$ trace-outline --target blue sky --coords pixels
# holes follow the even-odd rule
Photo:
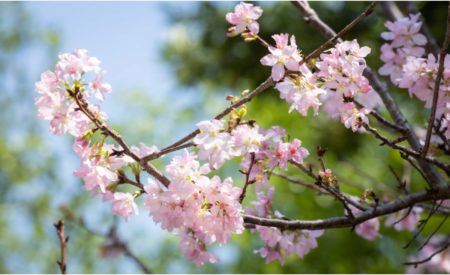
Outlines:
[[[164,3],[156,2],[134,2],[130,3],[122,2],[27,2],[26,6],[40,24],[53,27],[61,36],[62,43],[60,48],[61,52],[69,52],[76,48],[86,48],[93,55],[98,57],[102,62],[102,66],[108,71],[107,78],[115,90],[119,90],[137,87],[151,89],[154,83],[163,84],[173,81],[166,67],[160,62],[159,53],[169,27],[161,8]],[[164,84],[163,88],[153,91],[157,94],[164,93]]]

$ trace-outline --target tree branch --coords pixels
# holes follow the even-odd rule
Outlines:
[[[371,219],[393,213],[413,206],[418,203],[433,200],[450,199],[450,186],[445,186],[434,190],[424,191],[411,194],[401,197],[391,202],[378,205],[378,207],[368,209],[352,218],[346,216],[315,220],[290,220],[265,218],[249,215],[244,215],[244,222],[248,224],[260,225],[264,226],[275,227],[286,230],[292,230],[303,229],[314,230],[338,228],[352,227]]]
[[[61,274],[67,274],[67,263],[66,265],[67,259],[67,244],[69,239],[70,238],[65,236],[64,223],[63,219],[58,221],[58,222],[53,225],[56,229],[59,240],[60,246],[60,259],[57,263],[59,267]]]
[[[152,270],[145,265],[130,249],[127,243],[118,237],[115,228],[115,224],[112,225],[108,233],[103,233],[92,229],[87,226],[84,221],[81,217],[77,217],[68,207],[63,206],[59,207],[66,217],[80,227],[90,234],[109,240],[113,243],[115,247],[119,248],[124,254],[124,255],[128,257],[136,263],[144,273],[149,274],[153,273]]]
[[[132,158],[144,168],[149,174],[153,176],[163,184],[167,187],[170,183],[169,179],[160,172],[152,165],[138,157],[137,155],[133,153],[122,137],[116,132],[112,129],[108,127],[108,125],[99,119],[97,117],[89,108],[90,107],[77,86],[74,91],[69,91],[79,108],[103,133],[109,136],[117,142],[121,147],[124,153]]]
[[[439,95],[439,90],[444,68],[444,63],[446,54],[450,41],[450,4],[449,2],[447,13],[447,26],[446,33],[443,45],[440,51],[439,58],[439,63],[438,70],[434,85],[433,96],[431,111],[429,119],[425,142],[422,152],[422,155],[425,156],[427,155],[431,137],[432,133],[433,126],[435,119],[437,106]]]

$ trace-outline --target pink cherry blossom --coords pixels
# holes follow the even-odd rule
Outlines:
[[[100,71],[102,72],[98,73],[93,81],[89,83],[89,86],[93,94],[98,100],[103,101],[104,99],[104,94],[106,93],[110,93],[112,89],[111,85],[109,83],[103,82],[102,83],[103,76],[104,76],[106,72],[104,71]]]
[[[366,131],[364,127],[362,126],[365,124],[369,124],[369,121],[367,116],[370,112],[369,110],[364,108],[360,109],[356,108],[353,104],[345,104],[344,106],[345,108],[341,115],[341,119],[344,124],[346,128],[351,128],[353,132],[364,132]]]
[[[274,81],[280,81],[284,76],[285,72],[285,68],[292,71],[299,71],[299,64],[302,58],[298,50],[294,35],[291,36],[289,41],[289,34],[277,34],[272,36],[276,43],[276,47],[269,46],[269,52],[271,53],[263,57],[260,61],[262,65],[268,66],[272,67],[272,72],[271,76]]]
[[[195,262],[196,266],[199,267],[206,263],[214,263],[218,261],[218,257],[211,253],[206,251],[206,246],[202,241],[195,237],[195,234],[191,230],[187,229],[180,232],[179,235],[181,236],[180,247],[184,255],[189,259]]]
[[[422,261],[431,257],[431,259],[417,266],[409,265],[406,270],[406,273],[410,274],[441,273],[450,273],[450,253],[449,248],[435,255],[436,251],[442,248],[446,241],[446,236],[440,235],[434,235],[426,245],[421,249],[420,249],[416,255],[413,255],[408,258],[408,262],[413,262]]]
[[[155,146],[148,146],[145,144],[141,142],[139,145],[139,147],[135,146],[131,146],[130,150],[140,158],[142,158],[152,154],[158,152],[158,148]]]
[[[414,14],[416,15],[411,14],[407,17],[400,18],[394,22],[390,21],[386,21],[385,25],[389,30],[389,32],[383,32],[381,35],[382,38],[386,40],[391,41],[393,47],[398,47],[403,46],[410,47],[415,45],[422,46],[426,44],[427,40],[424,35],[419,33],[422,23],[423,22],[418,22],[421,13]]]
[[[96,57],[89,57],[87,49],[77,49],[72,53],[64,53],[59,55],[59,61],[56,65],[56,74],[59,78],[63,79],[68,82],[76,80],[81,80],[82,74],[92,71],[97,72],[100,70],[99,66],[100,62]]]
[[[135,202],[134,203],[134,198],[132,194],[128,193],[119,192],[115,192],[113,195],[113,202],[112,211],[113,215],[116,215],[121,217],[128,221],[131,215],[134,213],[138,214],[138,208]]]
[[[227,13],[226,18],[227,22],[235,26],[232,32],[238,34],[244,32],[247,28],[252,34],[257,34],[259,31],[259,25],[256,20],[262,15],[263,11],[261,8],[252,4],[242,2],[235,6],[234,13]]]
[[[229,133],[224,131],[224,120],[213,120],[209,121],[203,121],[197,124],[200,131],[200,133],[194,137],[193,141],[199,149],[198,156],[200,160],[208,160],[210,165],[212,169],[218,169],[225,161],[230,159],[233,157],[232,148],[231,137]]]
[[[314,83],[309,82],[305,77],[298,76],[294,78],[286,77],[283,81],[276,84],[275,88],[280,91],[280,97],[292,105],[289,110],[290,113],[294,109],[304,116],[307,116],[308,108],[312,108],[314,112],[314,116],[318,114],[318,109],[322,104],[319,99],[320,96],[326,94],[326,91],[317,87]]]
[[[324,231],[325,230],[313,230],[315,231],[307,230],[302,230],[302,233],[297,237],[297,241],[293,243],[293,245],[292,250],[301,258],[302,258],[312,250],[312,249],[317,248],[318,244],[316,239],[322,235],[323,235]]]
[[[378,218],[374,218],[360,224],[356,226],[355,231],[358,235],[365,239],[370,241],[374,241],[377,238],[379,234],[380,223]]]
[[[394,22],[388,21],[385,24],[389,31],[381,34],[382,38],[390,42],[382,45],[380,59],[385,63],[379,70],[380,75],[389,75],[392,83],[397,85],[402,78],[402,68],[409,57],[422,57],[426,51],[423,47],[428,42],[424,35],[419,33],[422,23],[418,21],[420,15],[419,13],[414,15],[410,14],[410,16],[401,18]]]
[[[361,237],[365,239],[370,241],[374,241],[378,236],[379,235],[380,223],[378,218],[373,218],[357,225],[355,228],[355,232]],[[357,215],[362,212],[362,211],[352,205],[348,205],[353,214],[353,215]]]
[[[259,151],[259,147],[261,144],[263,137],[259,132],[258,126],[252,127],[248,125],[238,125],[231,133],[231,141],[234,151],[236,155],[243,155],[247,153],[255,153]]]
[[[266,192],[258,192],[256,193],[257,197],[256,200],[252,202],[252,206],[253,204],[255,206],[257,215],[263,217],[270,215],[272,212],[271,206],[273,197],[274,189],[273,187],[270,187],[266,195]]]
[[[413,232],[417,227],[418,223],[420,219],[420,215],[423,211],[422,208],[418,207],[413,207],[413,208],[408,215],[408,210],[403,210],[390,215],[385,222],[385,226],[392,226],[398,231],[407,230]]]

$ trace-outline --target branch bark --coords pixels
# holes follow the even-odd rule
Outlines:
[[[371,219],[396,212],[405,209],[409,208],[419,203],[433,200],[450,199],[450,186],[445,187],[439,187],[438,189],[419,192],[404,196],[385,204],[380,204],[376,207],[371,208],[351,218],[346,216],[315,220],[290,220],[265,218],[249,215],[244,215],[244,222],[248,224],[267,226],[271,227],[275,227],[286,230],[295,230],[300,229],[315,230],[352,227]]]
[[[61,274],[66,274],[67,268],[67,263],[66,265],[67,257],[67,245],[69,238],[65,236],[64,223],[63,219],[58,221],[58,222],[54,224],[54,225],[56,229],[59,240],[60,246],[60,259],[57,263],[59,267]]]

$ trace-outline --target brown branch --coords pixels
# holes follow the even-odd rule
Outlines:
[[[404,129],[408,142],[413,149],[418,152],[422,147],[417,137],[396,103],[388,91],[386,82],[380,79],[376,72],[367,66],[363,75],[367,77],[375,91],[378,93],[396,125]],[[310,8],[306,1],[299,1],[298,3],[305,7],[301,9],[296,6],[301,13],[305,16],[305,20],[325,37],[325,38],[330,39],[336,34],[333,29],[319,18],[314,10]],[[419,160],[419,164],[427,178],[427,182],[432,188],[445,185],[440,175],[430,164],[423,160]]]
[[[118,237],[116,231],[115,224],[112,225],[108,233],[103,233],[92,229],[87,226],[84,221],[81,217],[77,217],[69,208],[65,207],[60,207],[66,217],[80,227],[90,234],[103,238],[112,242],[114,246],[120,249],[124,254],[124,255],[128,257],[136,263],[144,273],[149,274],[153,273],[152,270],[145,265],[130,249],[127,243]]]
[[[445,243],[440,249],[437,250],[428,257],[422,260],[410,262],[405,262],[404,265],[413,265],[416,267],[420,264],[421,264],[425,263],[429,261],[435,256],[440,253],[444,251],[448,248],[450,247],[450,242]]]
[[[369,209],[357,215],[352,219],[346,216],[337,217],[317,220],[290,220],[265,218],[249,215],[244,215],[244,222],[248,224],[260,225],[264,226],[275,227],[282,229],[289,230],[305,229],[312,230],[326,229],[352,227],[371,219],[393,213],[397,212],[403,209],[409,208],[418,203],[433,200],[447,199],[450,198],[450,186],[440,187],[435,190],[424,191],[411,194],[401,197],[391,202],[378,205],[378,207]]]
[[[418,229],[414,234],[413,236],[403,248],[405,249],[409,247],[415,239],[416,241],[420,233],[422,233],[428,223],[433,215],[435,214],[438,209],[439,209],[443,202],[442,199],[437,205],[436,200],[433,200],[433,206],[431,210],[428,214],[428,215],[424,220],[420,220],[418,225]]]
[[[89,108],[89,105],[83,96],[81,92],[77,86],[74,91],[68,91],[72,96],[79,108],[105,135],[109,136],[115,140],[121,147],[124,153],[132,158],[144,168],[147,172],[158,180],[167,187],[170,183],[169,179],[160,172],[152,165],[144,161],[135,154],[131,150],[120,135],[112,129],[108,127],[108,125],[99,119],[97,117]]]
[[[336,42],[342,35],[346,33],[361,21],[367,17],[373,12],[377,2],[374,1],[368,6],[364,12],[357,17],[336,34],[331,37],[328,41],[323,44],[318,48],[308,55],[305,59],[308,60],[317,57],[330,46],[336,43]],[[302,1],[294,1],[290,3],[293,3],[298,9],[302,9],[307,10],[307,9],[312,10],[306,2]],[[305,8],[306,4],[309,7]],[[317,16],[314,12],[316,18],[318,17]],[[312,20],[311,17],[310,20]]]
[[[250,174],[253,167],[255,163],[255,153],[250,153],[250,157],[251,157],[249,168],[245,173],[245,181],[243,189],[241,194],[239,198],[239,203],[243,203],[242,202],[244,199],[245,198],[248,185],[253,183],[255,181],[250,181]]]
[[[177,151],[183,149],[195,146],[196,145],[192,142],[190,142],[177,146],[172,146],[168,147],[144,157],[144,158],[141,159],[146,162],[156,159],[166,154]]]
[[[286,175],[280,173],[274,172],[272,172],[272,174],[281,178],[282,178],[291,183],[303,186],[307,188],[315,191],[318,192],[319,195],[330,195],[329,193],[324,191],[316,185],[305,182],[298,179],[295,179]]]
[[[366,124],[364,124],[365,129],[373,134],[378,139],[382,141],[383,142],[379,145],[386,145],[394,149],[396,149],[400,151],[408,156],[411,156],[415,158],[420,162],[421,161],[425,161],[438,167],[448,174],[450,174],[450,167],[439,161],[433,158],[429,157],[423,157],[420,153],[416,152],[398,144],[398,142],[402,140],[401,139],[392,141],[390,140],[386,137],[382,135],[374,128],[373,128]]]
[[[291,2],[300,12],[303,16],[304,21],[308,24],[312,26],[314,28],[321,31],[322,34],[328,39],[329,39],[336,35],[335,31],[321,20],[320,19],[314,9],[312,9],[307,1],[291,1]]]
[[[387,120],[380,114],[376,111],[375,110],[371,110],[369,114],[371,115],[379,122],[383,125],[385,125],[387,128],[403,133],[405,132],[405,129],[399,126],[392,123]],[[352,100],[359,109],[364,108],[364,105],[363,105],[354,99]]]
[[[338,200],[342,202],[344,207],[349,213],[352,216],[350,208],[349,210],[347,204],[350,204],[362,211],[366,211],[366,208],[352,199],[348,196],[344,194],[342,194],[339,190],[328,185],[322,182],[322,181],[321,177],[315,174],[312,170],[305,167],[304,164],[296,162],[291,160],[289,162],[301,170],[307,175],[313,179],[315,180],[316,184],[317,187],[321,189],[326,191],[327,194],[334,197]],[[289,179],[288,177],[285,179]]]
[[[419,251],[423,249],[430,241],[433,236],[437,233],[446,221],[449,216],[447,215],[445,215],[441,222],[439,224],[428,237],[424,243],[418,248]],[[436,212],[438,208],[439,210],[439,207],[437,207],[436,210]]]
[[[437,106],[439,95],[439,90],[444,68],[444,63],[446,54],[450,41],[450,4],[449,2],[447,13],[447,26],[446,33],[443,45],[440,51],[439,58],[439,63],[438,70],[434,85],[433,96],[431,111],[429,119],[425,142],[422,152],[422,156],[426,156],[428,152],[429,147],[432,133],[433,124],[434,124]]]
[[[57,263],[59,267],[61,274],[67,274],[67,244],[69,239],[68,235],[66,238],[65,233],[64,226],[64,222],[63,220],[59,220],[58,222],[53,225],[56,229],[59,240],[60,246],[60,259]]]
[[[130,179],[121,171],[119,171],[118,174],[118,183],[121,184],[129,184],[134,186],[140,189],[141,192],[145,192],[144,190],[144,186],[142,183],[135,181],[134,181]]]

